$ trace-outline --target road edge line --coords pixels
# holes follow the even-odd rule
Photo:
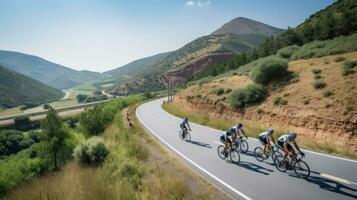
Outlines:
[[[338,156],[328,154],[324,153],[316,152],[314,151],[301,148],[300,149],[302,150],[310,153],[319,155],[331,158],[338,159],[355,163],[357,163],[357,160],[346,158]],[[189,122],[194,124],[195,124],[195,125],[210,129],[215,130],[213,131],[223,132],[224,132],[224,131],[213,128],[212,127],[204,126],[203,125],[192,122]],[[163,109],[161,110],[163,110],[167,113],[179,119],[180,119],[180,118],[170,113]],[[256,138],[254,138],[250,137],[248,138],[255,141],[260,141]]]
[[[193,161],[177,150],[169,144],[159,136],[147,125],[142,120],[138,114],[138,110],[142,105],[138,107],[137,108],[135,112],[136,116],[141,124],[152,134],[162,142],[168,147],[179,155],[194,166],[209,176],[214,179],[218,182],[226,187],[233,192],[247,200],[251,200],[253,199],[249,197],[231,186],[214,175]]]

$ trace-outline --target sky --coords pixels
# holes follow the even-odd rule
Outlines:
[[[333,0],[208,0],[84,0],[0,0],[0,49],[20,52],[38,56],[53,62],[78,70],[105,71],[122,66],[136,59],[178,49],[187,43],[199,37],[209,34],[230,20],[237,17],[246,17],[280,28],[294,27],[301,23],[312,14],[324,8],[334,2]]]

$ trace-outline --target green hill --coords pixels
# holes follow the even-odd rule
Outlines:
[[[301,46],[307,43],[317,40],[322,40],[331,39],[340,36],[346,36],[357,32],[357,2],[354,0],[339,0],[322,10],[312,15],[301,24],[295,28],[289,28],[284,32],[277,36],[267,38],[259,47],[244,54],[238,55],[233,58],[211,64],[198,74],[195,77],[196,80],[209,76],[215,76],[233,69],[237,69],[241,66],[257,59],[276,54],[279,49],[293,45]],[[319,47],[323,49],[323,46]],[[338,53],[337,51],[332,53]]]
[[[159,62],[171,52],[165,52],[167,53],[163,53],[148,57],[139,59],[129,63],[125,65],[115,69],[104,72],[104,74],[107,74],[118,80],[124,80],[133,77],[137,72],[141,70],[145,70],[146,68]]]
[[[0,107],[4,108],[8,108],[22,105],[27,104],[37,104],[55,100],[60,98],[64,96],[64,93],[61,91],[44,84],[38,81],[32,79],[16,72],[8,69],[0,65],[0,97],[1,95],[0,102]]]
[[[273,35],[277,35],[283,32],[284,30],[267,25],[263,23],[246,18],[242,17],[238,17],[225,24],[221,27],[212,33],[211,35],[228,34],[244,35],[257,34],[267,35],[268,36]]]
[[[182,79],[189,79],[192,75],[192,68],[201,70],[205,68],[205,66],[217,59],[227,58],[227,54],[233,55],[249,51],[258,46],[267,38],[272,34],[278,34],[281,30],[262,23],[244,18],[238,18],[228,23],[230,27],[237,27],[229,30],[237,30],[241,27],[250,27],[252,30],[255,24],[260,26],[253,31],[244,30],[246,31],[225,32],[226,29],[221,31],[217,31],[218,34],[213,34],[201,37],[185,45],[181,48],[175,51],[166,54],[161,58],[156,60],[151,64],[146,65],[144,71],[139,67],[131,71],[130,74],[126,74],[126,76],[118,77],[118,84],[110,92],[114,93],[131,92],[139,92],[165,89],[164,80],[167,72],[174,73],[178,75]]]
[[[69,68],[43,59],[39,57],[21,53],[9,51],[0,50],[0,65],[15,71],[29,77],[51,86],[60,89],[65,89],[73,87],[82,83],[105,78],[105,76],[101,74],[96,72],[82,71],[77,71]]]

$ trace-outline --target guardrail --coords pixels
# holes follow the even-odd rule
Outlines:
[[[72,110],[87,107],[93,106],[98,104],[102,104],[111,101],[111,99],[107,99],[107,100],[100,101],[87,103],[83,104],[79,104],[70,106],[63,107],[55,109],[58,112],[62,112],[68,110]],[[0,116],[0,121],[9,120],[14,119],[18,117],[30,117],[34,116],[43,115],[47,113],[48,111],[49,110],[46,110],[42,111],[29,113],[25,113],[10,115],[4,116]]]

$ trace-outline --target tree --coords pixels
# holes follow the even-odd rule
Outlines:
[[[54,164],[54,168],[58,170],[58,156],[59,154],[63,149],[66,146],[65,141],[68,137],[69,139],[69,134],[65,131],[63,127],[62,122],[57,112],[50,106],[46,117],[42,122],[42,128],[44,135],[45,146],[48,151],[52,156]]]
[[[104,131],[106,127],[107,123],[105,120],[105,117],[100,106],[96,106],[95,107],[84,112],[80,114],[79,122],[82,127],[87,134],[90,135],[98,135]]]
[[[78,94],[76,97],[77,101],[79,102],[83,102],[89,97],[86,95],[82,94]]]

